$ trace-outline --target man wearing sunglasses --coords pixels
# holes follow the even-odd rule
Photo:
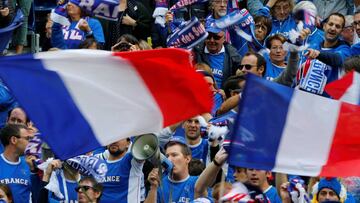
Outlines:
[[[79,185],[75,188],[75,190],[78,194],[78,202],[81,203],[90,203],[88,202],[94,203],[96,202],[97,203],[99,202],[102,194],[103,188],[103,186],[99,183],[92,177],[88,176],[83,178],[79,181]]]
[[[4,152],[0,156],[0,182],[8,185],[11,189],[13,196],[14,202],[29,202],[31,195],[31,175],[30,171],[35,168],[34,167],[31,161],[25,160],[24,155],[25,148],[31,138],[28,129],[25,125],[19,124],[9,124],[0,130],[0,134],[1,142],[4,147]]]
[[[226,42],[225,41],[225,32],[217,27],[216,29],[214,22],[211,23],[207,22],[206,29],[208,36],[204,43],[194,48],[195,57],[196,63],[205,63],[210,66],[214,76],[216,83],[221,89],[225,80],[232,75],[234,75],[238,66],[240,62],[240,56],[234,47]]]

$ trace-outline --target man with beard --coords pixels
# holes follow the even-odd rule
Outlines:
[[[143,162],[136,161],[128,150],[130,143],[130,138],[126,138],[111,144],[107,146],[109,154],[105,159],[107,165],[108,171],[104,179],[101,181],[103,186],[103,194],[100,202],[109,203],[116,202],[116,203],[120,202],[124,203],[131,202],[140,202],[140,191],[142,178],[143,174],[142,172]]]
[[[353,17],[353,21],[352,25],[354,30],[355,30],[358,37],[359,39],[360,37],[360,11],[356,11]],[[359,55],[360,55],[360,42],[359,42],[355,44],[351,47],[351,54],[352,56]]]
[[[332,71],[327,79],[327,83],[337,79],[341,76],[342,72],[342,65],[346,58],[351,55],[350,48],[348,44],[340,38],[341,33],[345,25],[345,18],[342,14],[338,13],[333,13],[326,19],[324,25],[323,24],[324,34],[325,38],[323,42],[319,43],[315,49],[308,49],[308,52],[304,55],[311,59],[317,59],[322,62],[332,67]]]
[[[32,179],[30,171],[34,169],[34,167],[31,160],[27,158],[25,161],[24,153],[26,146],[31,138],[30,134],[26,126],[21,124],[8,124],[0,131],[0,135],[1,141],[4,147],[4,152],[0,156],[0,182],[8,185],[11,189],[13,196],[13,202],[29,202],[31,195],[31,179]]]

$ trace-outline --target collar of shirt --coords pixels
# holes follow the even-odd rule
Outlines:
[[[206,46],[205,47],[205,51],[204,49],[205,54],[218,55],[221,53],[224,53],[225,51],[225,49],[223,45],[221,49],[219,52],[215,54],[210,53]]]

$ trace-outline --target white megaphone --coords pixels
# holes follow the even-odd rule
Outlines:
[[[163,166],[166,172],[170,172],[173,166],[170,160],[167,159],[160,151],[158,138],[153,134],[144,134],[137,137],[136,137],[131,147],[131,153],[134,158],[141,161],[145,160],[149,160],[156,168],[160,163],[162,167]]]

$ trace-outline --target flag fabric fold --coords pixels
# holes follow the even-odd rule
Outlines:
[[[248,79],[239,108],[239,113],[231,139],[229,159],[230,164],[243,167],[261,169],[284,173],[311,176],[356,176],[360,175],[360,134],[360,107],[355,105],[338,101],[315,95],[300,90],[296,90],[250,75]]]
[[[31,119],[42,133],[42,137],[49,145],[57,156],[64,160],[87,152],[99,147],[127,137],[158,131],[164,127],[204,112],[210,112],[212,105],[211,93],[204,79],[191,68],[189,52],[177,49],[164,49],[160,50],[142,51],[122,54],[96,50],[69,50],[53,52],[45,52],[34,55],[25,55],[0,58],[0,76],[12,92]]]

